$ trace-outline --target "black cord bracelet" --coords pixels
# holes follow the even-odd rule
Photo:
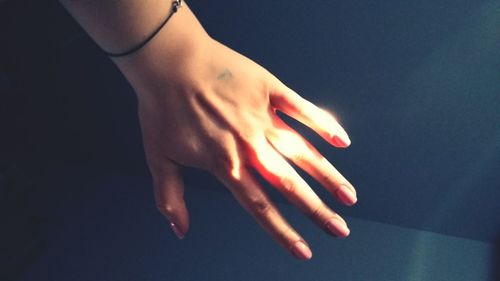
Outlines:
[[[172,16],[175,12],[176,13],[181,6],[183,0],[173,0],[172,5],[168,15],[165,20],[161,23],[159,27],[153,32],[143,41],[129,50],[123,52],[115,53],[108,52],[104,50],[103,51],[107,56],[112,57],[119,57],[126,56],[130,54],[135,52],[140,49],[145,45],[159,32]]]

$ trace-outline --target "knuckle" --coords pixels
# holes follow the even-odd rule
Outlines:
[[[232,136],[227,135],[222,137],[216,141],[214,139],[214,144],[212,147],[212,160],[209,169],[213,172],[217,174],[225,176],[230,175],[232,170],[239,161],[237,158],[239,157],[237,152],[235,148],[235,142]]]
[[[256,215],[258,217],[266,217],[272,209],[272,207],[270,203],[266,200],[262,198],[258,198],[251,201],[250,205],[250,209],[252,213]]]
[[[307,153],[303,152],[298,152],[294,154],[294,158],[296,161],[303,162],[307,160],[308,158],[308,157]]]
[[[156,206],[159,212],[165,216],[170,217],[175,214],[175,208],[173,205],[165,203],[157,203]]]
[[[215,166],[218,170],[222,172],[227,173],[232,169],[233,163],[232,157],[230,155],[227,151],[221,151],[221,152],[217,154],[214,163],[215,161]]]
[[[322,174],[322,180],[326,183],[331,184],[335,184],[339,182],[337,174],[333,171],[332,170],[328,170]]]
[[[322,212],[322,210],[324,207],[324,206],[321,202],[317,204],[316,205],[312,210],[311,212],[311,216],[316,217],[320,217]]]
[[[257,134],[254,129],[250,129],[252,128],[251,124],[247,123],[245,124],[240,128],[244,128],[246,129],[238,130],[235,133],[235,137],[247,144],[252,143],[255,138],[255,137]]]
[[[227,175],[231,169],[233,160],[231,156],[227,150],[220,148],[222,147],[218,147],[214,149],[211,158],[206,168],[214,173],[221,175]]]
[[[284,177],[280,178],[279,184],[283,191],[291,194],[295,193],[296,189],[296,185],[293,180],[288,177]]]
[[[287,248],[291,253],[292,249],[292,248],[297,241],[298,240],[304,241],[296,231],[290,227],[288,227],[283,231],[278,239],[279,239],[283,242],[281,242],[285,248]]]
[[[315,205],[311,210],[309,213],[309,217],[318,223],[321,224],[326,220],[325,211],[327,208],[325,204],[321,201]]]

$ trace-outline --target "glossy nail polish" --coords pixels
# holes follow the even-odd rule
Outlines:
[[[340,136],[335,135],[333,138],[333,140],[336,146],[341,147],[348,147],[351,143],[350,139],[346,136],[343,137],[345,138],[338,137]]]
[[[170,226],[175,235],[180,239],[183,239],[184,237],[184,235],[176,224],[172,222],[170,222]]]
[[[299,241],[295,242],[291,249],[294,256],[298,258],[303,260],[307,260],[311,259],[312,255],[312,253],[309,247],[302,241]]]
[[[326,224],[326,226],[330,233],[338,237],[346,237],[349,235],[350,231],[346,224],[342,219],[333,217]]]
[[[350,206],[356,203],[357,201],[357,197],[355,192],[354,189],[346,185],[341,185],[336,191],[336,193],[339,199],[344,203]]]

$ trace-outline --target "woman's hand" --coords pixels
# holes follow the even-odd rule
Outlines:
[[[161,58],[157,61],[160,71],[155,71],[137,89],[139,100],[139,112],[146,154],[154,182],[157,207],[167,217],[178,236],[183,237],[189,226],[188,214],[183,197],[183,186],[180,170],[183,165],[209,170],[228,188],[239,202],[257,221],[260,225],[284,247],[300,258],[307,259],[312,256],[304,240],[284,219],[256,179],[250,174],[250,169],[256,170],[291,202],[314,220],[320,228],[336,236],[344,237],[350,234],[345,221],[321,200],[285,159],[291,161],[314,177],[342,203],[352,205],[357,201],[354,188],[318,151],[278,117],[275,110],[280,110],[312,128],[333,146],[345,147],[351,144],[348,136],[332,116],[305,100],[288,88],[275,77],[259,65],[207,36],[194,52],[173,64],[167,60],[163,70]]]
[[[147,160],[154,180],[155,196],[158,208],[168,218],[175,233],[182,239],[189,227],[188,213],[183,197],[183,186],[180,170],[183,165],[210,170],[232,193],[239,202],[275,240],[298,258],[308,259],[313,255],[306,242],[284,219],[250,171],[254,169],[284,195],[293,204],[315,221],[320,228],[335,236],[344,237],[350,233],[344,220],[327,206],[298,174],[287,161],[291,161],[311,175],[333,194],[341,202],[349,206],[357,201],[354,188],[315,148],[279,118],[275,111],[281,111],[310,127],[335,147],[346,147],[351,143],[346,133],[333,117],[299,96],[261,66],[209,37],[186,4],[169,21],[156,36],[137,52],[122,58],[113,59],[135,90],[138,97],[139,114]],[[154,0],[145,2],[129,0],[117,1],[78,1],[60,0],[99,45],[110,51],[119,51],[142,40],[165,16],[171,5],[168,1]]]

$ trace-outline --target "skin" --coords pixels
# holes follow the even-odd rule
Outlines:
[[[128,56],[112,59],[134,88],[138,98],[139,115],[147,161],[154,181],[156,203],[161,213],[167,218],[178,237],[182,239],[189,229],[188,211],[183,197],[184,189],[181,173],[182,166],[195,167],[210,171],[227,187],[241,205],[281,246],[299,259],[310,260],[312,253],[306,241],[284,218],[250,171],[255,170],[326,232],[337,237],[347,237],[349,230],[344,220],[321,200],[287,161],[291,161],[311,175],[344,204],[353,205],[357,200],[354,188],[314,147],[280,119],[275,111],[280,111],[298,120],[313,129],[328,142],[337,147],[347,147],[351,143],[346,133],[333,116],[301,97],[261,66],[210,37],[185,3],[157,35],[139,51]],[[170,7],[169,2],[153,0],[143,1],[124,0],[118,1],[82,1],[68,0],[61,2],[102,48],[112,52],[119,52],[139,42],[162,21]]]

